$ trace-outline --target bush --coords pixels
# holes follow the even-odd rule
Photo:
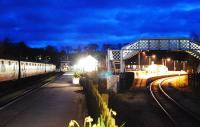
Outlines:
[[[97,83],[97,81],[91,80],[84,78],[86,79],[81,79],[80,83],[83,87],[85,94],[87,102],[88,110],[89,114],[94,118],[94,123],[97,123],[93,125],[97,127],[117,127],[116,123],[115,122],[115,118],[114,120],[113,115],[116,115],[116,113],[110,109],[109,109],[107,105],[103,100],[97,88],[98,86],[98,85],[94,83]]]
[[[81,77],[81,73],[79,71],[75,71],[73,75],[75,78],[80,78]]]

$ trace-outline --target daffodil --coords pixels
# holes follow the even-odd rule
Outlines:
[[[89,123],[93,122],[93,119],[89,116],[85,118],[85,122]]]

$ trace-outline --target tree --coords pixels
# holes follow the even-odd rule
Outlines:
[[[193,31],[190,35],[190,37],[191,41],[196,42],[200,42],[200,39],[198,34],[194,32]]]
[[[83,49],[82,45],[79,45],[78,47],[73,50],[77,53],[81,53]]]
[[[120,43],[117,44],[117,48],[119,51],[122,47],[122,44]]]
[[[72,47],[70,46],[63,46],[62,45],[61,50],[68,54],[72,52]]]
[[[113,49],[114,47],[114,46],[108,43],[104,43],[102,48],[104,48],[101,50],[106,51],[109,49]]]
[[[24,43],[26,42],[19,42],[17,45],[16,51],[17,49],[18,51],[19,59],[26,59],[28,51],[30,51],[28,49],[29,47]]]
[[[94,43],[91,43],[86,46],[84,48],[86,52],[93,52],[97,51],[98,47],[99,47],[98,44]]]

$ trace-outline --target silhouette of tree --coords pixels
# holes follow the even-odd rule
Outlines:
[[[61,51],[63,51],[68,54],[72,52],[72,47],[70,46],[62,46],[61,49]]]
[[[122,44],[120,43],[117,44],[117,48],[119,51],[122,47]]]
[[[84,46],[80,45],[78,47],[73,50],[77,53],[81,53],[83,49],[83,47]]]
[[[103,46],[103,51],[107,51],[109,49],[113,49],[114,47],[112,44],[108,43],[104,43]]]
[[[29,56],[27,56],[28,50],[28,46],[24,43],[26,42],[19,42],[17,45],[18,53],[19,59],[24,60]]]
[[[84,47],[85,51],[89,53],[97,51],[98,47],[99,47],[98,44],[94,43],[92,43],[88,44],[88,45]]]
[[[194,32],[191,32],[190,37],[191,41],[196,42],[200,42],[200,39],[198,34]]]

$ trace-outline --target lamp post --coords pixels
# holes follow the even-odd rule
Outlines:
[[[138,69],[141,70],[141,66],[140,68],[141,64],[140,51],[138,54]]]
[[[151,65],[152,58],[155,59],[156,57],[156,55],[152,55],[150,56],[146,56],[146,57],[148,60],[148,64]]]
[[[178,64],[178,60],[175,60],[173,61],[174,65],[174,71],[176,71],[176,61]]]
[[[163,57],[162,62],[162,64],[165,66],[167,66],[167,62],[170,62],[171,60],[171,58],[164,59]]]
[[[181,61],[182,64],[183,62],[183,69],[185,72],[186,68],[186,65],[187,61]]]
[[[173,61],[174,65],[174,72],[176,69],[176,61]]]

